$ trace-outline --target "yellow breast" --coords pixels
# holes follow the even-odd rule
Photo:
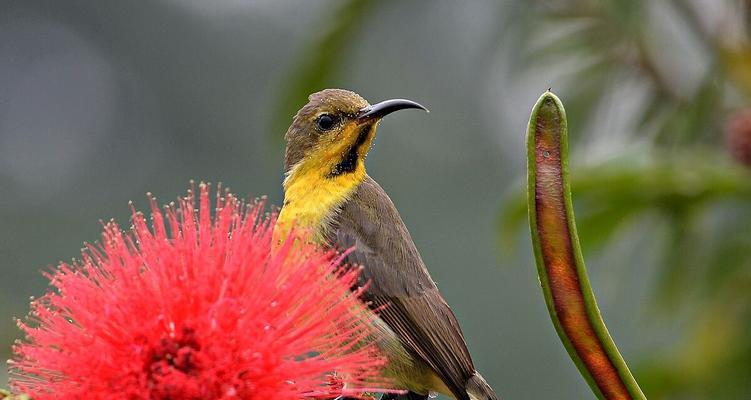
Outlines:
[[[364,166],[359,165],[354,172],[334,177],[326,176],[320,168],[311,168],[306,165],[300,165],[290,171],[284,183],[285,195],[283,206],[278,218],[274,234],[275,242],[279,243],[287,238],[293,226],[297,229],[309,230],[314,241],[321,243],[329,229],[334,218],[344,203],[354,192],[365,176]]]

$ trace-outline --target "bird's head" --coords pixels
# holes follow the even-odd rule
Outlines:
[[[398,110],[412,108],[428,110],[414,101],[399,99],[388,100],[372,105],[354,92],[338,89],[326,89],[309,96],[309,101],[296,115],[285,136],[287,143],[285,158],[285,169],[289,178],[291,174],[314,174],[321,178],[334,179],[355,173],[364,174],[364,160],[375,136],[377,125],[382,117]]]
[[[327,89],[310,95],[308,104],[299,110],[285,136],[287,143],[285,158],[286,177],[284,183],[285,200],[277,222],[278,229],[274,231],[278,244],[285,238],[293,224],[300,228],[314,230],[314,240],[321,241],[324,236],[323,232],[328,229],[331,215],[351,195],[366,176],[364,161],[375,136],[377,125],[382,117],[400,109],[414,108],[426,110],[423,106],[410,100],[394,99],[371,105],[356,93],[338,89]]]

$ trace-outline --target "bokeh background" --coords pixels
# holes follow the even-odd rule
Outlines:
[[[128,200],[143,208],[149,190],[165,203],[184,193],[191,179],[221,182],[243,196],[268,195],[272,204],[281,202],[283,132],[309,93],[328,86],[352,89],[373,102],[400,96],[427,104],[432,113],[402,112],[385,119],[368,162],[369,173],[383,185],[398,207],[439,286],[461,322],[478,368],[505,399],[579,399],[592,397],[555,334],[544,305],[531,254],[523,198],[525,170],[524,134],[531,105],[550,86],[568,107],[574,200],[592,283],[611,333],[650,399],[751,399],[751,173],[751,114],[743,112],[751,97],[751,54],[748,2],[737,0],[386,1],[176,0],[114,1],[0,0],[0,359],[10,358],[12,342],[20,336],[12,318],[26,315],[29,296],[41,296],[47,288],[39,270],[78,255],[82,242],[98,239],[101,218],[128,221]],[[7,383],[6,370],[0,367],[0,387]]]

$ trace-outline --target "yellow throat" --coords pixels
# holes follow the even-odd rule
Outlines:
[[[352,126],[327,143],[322,143],[289,170],[284,181],[284,200],[274,234],[275,243],[281,243],[288,237],[293,226],[296,230],[308,231],[313,242],[322,243],[340,207],[349,199],[366,175],[364,159],[371,145],[377,124],[371,124],[364,139],[359,137],[361,127]],[[353,153],[354,170],[339,174],[332,174],[333,169],[348,153]]]

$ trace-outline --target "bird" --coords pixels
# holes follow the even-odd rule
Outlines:
[[[311,240],[327,248],[352,249],[346,256],[345,263],[362,267],[361,282],[368,282],[363,299],[376,310],[388,338],[379,344],[388,357],[387,373],[405,394],[386,394],[382,399],[425,399],[439,392],[458,400],[495,400],[499,398],[475,368],[457,319],[431,277],[396,207],[384,190],[365,170],[365,160],[375,138],[378,124],[384,116],[399,110],[414,109],[428,110],[417,102],[403,99],[391,99],[371,105],[357,93],[343,89],[326,89],[310,95],[307,103],[296,114],[285,135],[286,145],[284,160],[284,200],[277,219],[275,238],[286,238],[292,228],[310,231]]]

